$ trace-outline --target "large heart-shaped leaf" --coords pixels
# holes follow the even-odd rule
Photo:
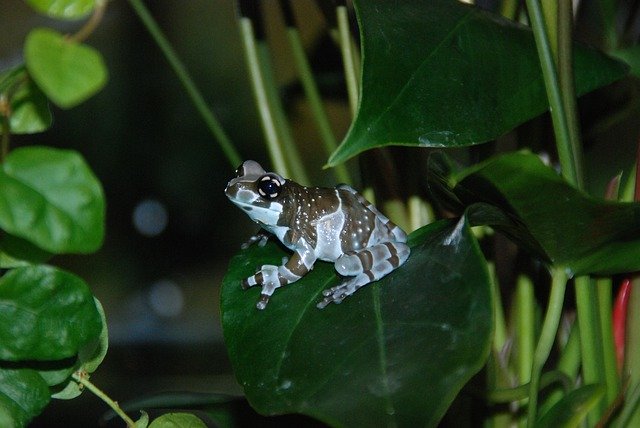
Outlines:
[[[577,190],[561,178],[554,170],[543,164],[539,157],[530,153],[518,152],[499,156],[457,173],[450,170],[441,153],[430,157],[430,185],[441,200],[446,200],[448,207],[461,212],[465,209],[474,224],[488,224],[503,232],[542,259],[555,265],[565,267],[575,274],[613,274],[640,270],[640,203],[621,203],[599,200]]]
[[[273,242],[263,248],[253,247],[232,258],[222,291],[222,319],[226,344],[235,373],[253,407],[260,413],[269,415],[296,412],[312,416],[333,425],[354,426],[435,426],[459,390],[483,364],[488,353],[492,323],[492,302],[486,263],[464,217],[458,224],[447,221],[438,222],[416,232],[410,236],[411,256],[404,266],[376,283],[364,287],[339,305],[334,304],[320,310],[315,307],[322,297],[322,290],[340,282],[331,263],[317,262],[313,271],[296,283],[277,290],[264,312],[255,308],[260,290],[242,291],[240,280],[253,273],[256,266],[267,263],[279,264],[286,253]]]
[[[12,269],[0,278],[0,360],[17,361],[50,361],[73,357],[89,343],[99,337],[102,327],[101,319],[90,291],[85,283],[74,275],[49,266],[31,266]]]
[[[7,427],[22,427],[27,426],[28,422],[40,413],[48,403],[50,399],[49,388],[45,382],[36,371],[29,369],[11,369],[0,367],[0,426]]]
[[[108,73],[101,54],[92,47],[75,42],[50,29],[44,28],[38,28],[31,31],[25,42],[25,60],[28,71],[37,84],[48,97],[57,105],[63,108],[70,108],[82,102],[100,90],[106,83]]]
[[[362,75],[361,100],[356,118],[343,142],[330,158],[328,164],[333,166],[365,150],[390,144],[401,145],[439,147],[462,146],[481,143],[495,138],[545,111],[548,104],[533,36],[529,29],[490,13],[455,0],[404,0],[398,1],[376,0],[354,1],[360,29],[362,49]],[[592,50],[575,46],[575,75],[577,93],[582,94],[612,82],[624,74],[624,66]]]
[[[103,192],[100,183],[82,157],[76,152],[43,147],[28,147],[12,150],[0,168],[0,228],[18,237],[26,239],[41,248],[53,253],[75,252],[82,253],[93,252],[101,246],[104,235],[105,204]]]

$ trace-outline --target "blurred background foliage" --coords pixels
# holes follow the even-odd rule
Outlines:
[[[107,200],[107,232],[104,247],[93,255],[56,257],[52,262],[83,277],[106,308],[110,337],[109,354],[93,380],[119,402],[166,390],[242,392],[233,377],[224,347],[219,317],[219,288],[230,257],[257,227],[228,202],[222,190],[234,174],[187,97],[174,74],[127,2],[117,0],[109,2],[104,20],[86,42],[103,53],[110,74],[105,89],[78,107],[64,111],[53,106],[54,125],[46,133],[12,137],[12,148],[35,144],[80,150],[104,186]],[[164,0],[149,2],[148,7],[186,65],[206,99],[242,155],[268,164],[242,53],[233,2],[226,0],[191,0],[187,2]],[[275,1],[265,1],[264,9],[266,36],[272,47],[274,73],[283,90],[294,134],[315,183],[331,184],[334,179],[320,168],[327,160],[312,123],[287,52],[283,23]],[[295,2],[295,13],[303,19],[302,38],[318,76],[337,135],[344,135],[350,121],[338,49],[327,37],[325,20],[313,1]],[[20,63],[25,36],[33,28],[44,25],[65,33],[76,31],[82,22],[52,20],[37,14],[22,0],[0,0],[0,70]],[[54,418],[60,426],[93,426],[106,407],[90,393],[73,400],[54,402],[33,422],[33,426],[50,426]]]

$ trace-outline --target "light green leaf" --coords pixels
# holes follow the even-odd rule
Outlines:
[[[12,269],[0,278],[0,359],[11,361],[49,361],[75,357],[81,349],[99,336],[102,327],[100,317],[90,291],[85,283],[77,276],[49,266],[31,266]]]
[[[63,19],[79,19],[84,17],[94,9],[96,0],[26,0],[27,3],[38,12],[42,13],[54,18]]]
[[[15,236],[26,239],[41,248],[52,253],[88,253],[97,250],[101,245],[104,237],[105,207],[104,195],[100,183],[82,157],[76,152],[43,147],[26,147],[12,150],[0,168],[0,228]]]
[[[43,92],[57,105],[63,108],[71,108],[84,101],[100,90],[107,82],[107,70],[100,53],[89,46],[77,43],[66,38],[61,34],[47,28],[37,28],[30,32],[25,43],[25,59],[27,68],[31,76]]]
[[[208,426],[203,421],[194,415],[189,413],[169,413],[161,416],[150,423],[149,428],[205,428]]]

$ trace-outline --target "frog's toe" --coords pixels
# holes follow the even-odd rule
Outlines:
[[[262,294],[259,300],[256,305],[256,308],[260,310],[264,310],[266,307],[269,301],[270,296],[265,294]]]

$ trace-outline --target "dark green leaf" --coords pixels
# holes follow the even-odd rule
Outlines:
[[[559,428],[563,428],[578,427],[585,418],[587,414],[598,402],[605,392],[604,386],[591,384],[583,386],[567,394],[546,413],[540,418],[536,424],[536,428],[544,428],[548,427]]]
[[[361,100],[356,118],[342,145],[333,153],[327,164],[333,166],[365,150],[386,145],[403,145],[437,147],[462,146],[481,143],[495,138],[545,111],[548,105],[534,40],[530,30],[487,12],[454,0],[405,0],[399,1],[375,0],[355,1],[362,43],[362,77]],[[594,51],[575,46],[575,72],[577,93],[582,94],[612,82],[624,74],[624,66]]]
[[[0,422],[3,427],[23,427],[27,425],[29,421],[39,414],[49,402],[49,390],[47,385],[42,378],[36,371],[28,369],[8,369],[0,367]]]
[[[252,247],[233,258],[222,288],[222,319],[225,338],[234,371],[253,407],[262,414],[304,413],[333,425],[356,426],[435,426],[462,386],[483,364],[488,354],[492,324],[492,302],[486,263],[466,222],[453,223],[445,221],[427,226],[410,236],[411,256],[401,268],[374,284],[368,285],[338,305],[333,304],[322,310],[316,308],[323,290],[340,282],[331,263],[317,262],[313,271],[296,283],[277,290],[264,312],[254,308],[261,292],[257,289],[242,291],[240,281],[254,272],[254,268],[265,263],[279,264],[286,253],[273,242],[262,248]]]
[[[33,360],[37,361],[50,360],[58,360],[75,356],[82,348],[99,336],[102,327],[100,317],[92,296],[86,284],[79,278],[69,273],[47,266],[31,266],[12,269],[0,278],[0,359],[10,361]]]
[[[54,18],[63,19],[78,19],[82,18],[92,11],[95,6],[95,0],[26,0],[29,5],[39,12]]]
[[[11,134],[28,134],[41,132],[49,128],[52,122],[52,118],[47,99],[40,89],[29,79],[23,65],[13,70],[0,74],[0,88],[0,92],[5,92],[10,98],[10,103],[11,113],[9,125]]]
[[[624,61],[629,65],[631,74],[637,77],[640,77],[640,45],[635,45],[628,48],[615,50],[611,52],[613,56],[620,59]]]
[[[488,224],[501,231],[544,260],[558,266],[566,267],[575,274],[612,274],[640,270],[640,203],[616,203],[593,198],[573,188],[553,170],[542,163],[538,156],[528,153],[518,152],[497,157],[458,173],[451,173],[448,177],[440,175],[447,168],[438,155],[430,159],[430,185],[437,188],[446,185],[452,186],[449,190],[436,190],[440,196],[454,194],[456,199],[449,197],[446,205],[451,207],[457,206],[460,213],[465,206],[473,224]]]
[[[82,157],[76,152],[43,147],[28,147],[12,150],[0,168],[0,228],[14,235],[28,240],[39,247],[53,253],[77,252],[82,253],[93,252],[101,246],[104,234],[105,205],[103,192],[100,183]]]
[[[169,413],[161,416],[150,423],[149,428],[205,428],[208,426],[203,421],[193,414],[187,413]]]
[[[8,233],[4,232],[0,237],[0,250],[5,263],[0,262],[0,268],[9,268],[28,265],[29,264],[39,264],[44,263],[52,257],[52,254],[39,248],[30,242],[24,239],[16,237]],[[0,190],[0,195],[3,193]]]
[[[84,101],[96,93],[107,83],[107,71],[100,53],[89,46],[77,43],[50,29],[38,28],[31,31],[25,43],[25,59],[27,68],[31,76],[46,95],[57,105],[63,108],[71,108]]]

